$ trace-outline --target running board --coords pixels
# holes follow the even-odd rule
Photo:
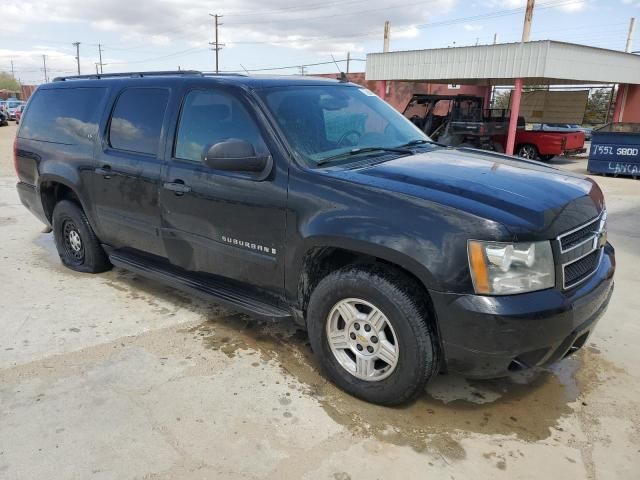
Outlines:
[[[189,276],[171,265],[156,265],[145,261],[139,257],[125,252],[113,251],[109,255],[110,262],[114,265],[133,272],[149,279],[158,281],[184,291],[233,309],[267,320],[277,320],[292,319],[291,313],[286,310],[241,293],[220,281],[215,280],[204,282]]]

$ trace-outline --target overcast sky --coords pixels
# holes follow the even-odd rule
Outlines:
[[[2,0],[0,7],[0,71],[10,71],[12,60],[16,76],[26,83],[41,83],[44,79],[42,56],[46,56],[49,77],[74,73],[76,69],[74,42],[80,42],[81,73],[95,73],[99,44],[103,45],[104,72],[182,69],[214,70],[214,55],[209,44],[213,39],[213,20],[209,13],[222,14],[219,42],[226,44],[220,52],[220,70],[238,71],[327,62],[344,59],[347,51],[352,53],[351,71],[363,71],[366,53],[381,51],[384,20],[391,21],[391,50],[402,50],[492,43],[495,32],[499,42],[519,41],[522,28],[524,0],[270,0],[229,0],[210,2],[198,0]],[[537,0],[531,39],[554,39],[620,50],[624,49],[630,17],[640,17],[640,0]],[[309,73],[336,72],[336,65],[330,64],[306,67]],[[297,73],[299,68],[293,67],[271,73]],[[634,50],[640,50],[640,25],[637,39]]]

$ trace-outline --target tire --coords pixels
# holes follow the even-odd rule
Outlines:
[[[523,144],[518,146],[517,152],[517,156],[528,159],[532,160],[536,160],[539,158],[539,154],[538,150],[536,146],[532,144]]]
[[[95,234],[83,210],[74,202],[67,200],[62,200],[55,205],[52,217],[53,230],[56,247],[62,263],[67,267],[76,271],[88,273],[99,273],[110,269],[111,265],[105,252]]]
[[[503,145],[499,142],[492,142],[492,150],[495,152],[499,153],[504,154],[505,152]]]
[[[311,296],[307,311],[307,326],[312,349],[329,377],[337,386],[354,396],[373,403],[388,406],[398,405],[411,401],[423,392],[427,382],[439,371],[438,345],[433,331],[428,321],[428,311],[422,291],[400,277],[382,269],[350,267],[333,272],[320,281]],[[358,377],[357,358],[369,360],[368,380]],[[343,348],[333,348],[329,342],[329,331],[336,333],[334,344]],[[379,354],[385,358],[396,359],[388,362],[380,358]],[[352,338],[358,326],[358,336]],[[358,352],[358,343],[363,349]],[[372,321],[369,325],[367,315]]]

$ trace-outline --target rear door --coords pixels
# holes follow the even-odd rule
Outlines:
[[[158,191],[163,161],[162,157],[165,135],[163,128],[164,119],[171,93],[170,88],[152,87],[128,87],[118,92],[109,118],[105,126],[102,148],[96,153],[96,167],[93,171],[92,199],[102,241],[116,248],[127,247],[154,254],[164,256],[164,247],[159,233],[160,219]]]
[[[160,196],[162,211],[162,231],[168,257],[173,264],[192,272],[210,274],[255,286],[262,292],[276,293],[284,288],[284,248],[288,166],[270,139],[266,124],[245,93],[239,90],[221,86],[217,88],[197,89],[186,92],[177,125],[175,140],[164,175]],[[252,144],[259,155],[273,155],[274,167],[268,178],[259,181],[248,174],[210,170],[202,161],[204,152],[209,146],[230,138],[246,140]]]

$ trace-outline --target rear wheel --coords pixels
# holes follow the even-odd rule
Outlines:
[[[532,144],[523,144],[518,147],[517,155],[523,158],[537,160],[539,155],[538,150],[536,146]]]
[[[63,264],[72,270],[90,273],[99,273],[110,269],[111,265],[105,252],[92,229],[84,212],[78,205],[68,200],[62,200],[55,205],[52,218],[54,237],[57,250]]]
[[[383,405],[396,405],[410,401],[422,393],[428,381],[438,371],[437,350],[435,335],[429,325],[425,306],[408,284],[384,271],[351,268],[337,271],[324,278],[315,289],[309,302],[307,319],[310,340],[313,349],[331,380],[348,393],[368,401]]]

